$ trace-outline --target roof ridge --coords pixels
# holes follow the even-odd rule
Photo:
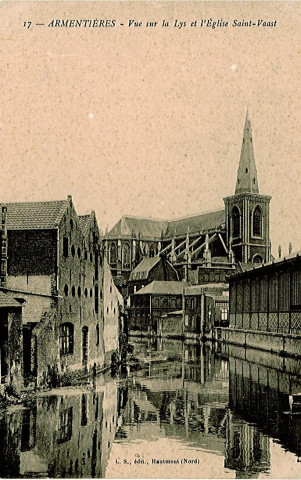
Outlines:
[[[5,205],[20,205],[31,204],[52,203],[68,203],[68,200],[64,199],[65,200],[60,200],[38,201],[28,201],[22,202],[24,201],[16,202],[3,202],[0,204]]]
[[[211,213],[214,213],[224,211],[224,208],[217,208],[219,209],[210,210],[203,212],[187,215],[182,217],[178,217],[171,220],[168,220],[169,223],[175,221],[186,219],[194,217]]]
[[[136,216],[132,215],[122,215],[121,219],[122,218],[129,218],[147,220],[151,220],[158,221],[167,222],[170,220],[164,219],[163,219],[151,217]]]

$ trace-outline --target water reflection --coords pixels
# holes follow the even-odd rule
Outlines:
[[[29,408],[8,409],[0,413],[0,477],[108,478],[117,477],[152,477],[156,466],[156,476],[169,478],[173,476],[203,478],[243,478],[272,476],[281,478],[281,464],[291,471],[291,478],[300,477],[301,467],[297,460],[301,452],[301,413],[292,407],[292,394],[301,392],[300,363],[265,354],[260,360],[257,354],[246,356],[244,349],[233,349],[217,352],[212,344],[202,345],[161,339],[160,341],[135,340],[134,358],[124,378],[113,378],[109,375],[99,378],[95,388],[69,388],[40,394]],[[151,459],[185,459],[190,462],[188,471],[185,465],[153,465]]]

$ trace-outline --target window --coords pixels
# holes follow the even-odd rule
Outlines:
[[[72,231],[73,229],[73,221],[74,220],[70,219],[70,227]]]
[[[221,309],[221,320],[223,321],[227,321],[228,319],[228,309],[224,307],[222,308]]]
[[[98,347],[99,343],[99,338],[100,340],[99,333],[99,324],[97,324],[96,327],[96,344]]]
[[[60,350],[61,354],[72,354],[73,352],[74,338],[74,328],[73,324],[69,323],[65,323],[61,325],[60,330]]]
[[[78,290],[78,297],[81,298],[81,288],[79,285]]]
[[[63,255],[64,257],[68,257],[68,239],[67,237],[63,237]]]
[[[65,296],[68,296],[68,287],[67,283],[64,287],[64,290]]]
[[[95,299],[95,304],[94,309],[95,307],[95,313],[98,313],[99,307],[98,309],[99,305],[98,291],[98,287],[99,286],[95,285],[95,297],[94,301]]]
[[[76,287],[72,286],[72,296],[75,297],[75,288]]]
[[[262,214],[261,210],[259,206],[258,206],[254,209],[253,216],[253,236],[256,236],[261,237],[262,235]]]
[[[71,250],[72,257],[76,256],[75,255],[75,249],[74,245],[72,245]]]
[[[63,410],[60,414],[59,422],[58,437],[58,443],[62,443],[70,440],[72,436],[72,407],[68,407],[70,408]]]
[[[88,291],[87,286],[84,291],[85,298],[89,297],[88,296]]]
[[[123,247],[122,254],[122,258],[123,268],[130,268],[130,245],[127,243],[125,243]]]
[[[112,243],[110,247],[110,265],[113,266],[113,265],[115,266],[117,262],[117,251],[116,244],[114,243]]]
[[[232,233],[234,238],[240,236],[240,213],[238,207],[235,206],[232,210]]]
[[[81,250],[78,246],[77,253],[79,260],[81,257]]]

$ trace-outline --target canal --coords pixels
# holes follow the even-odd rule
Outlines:
[[[269,354],[218,345],[189,343],[175,340],[155,340],[129,339],[134,348],[126,370],[113,377],[110,372],[98,378],[96,384],[79,387],[68,387],[40,393],[26,406],[10,407],[0,412],[0,476],[18,478],[177,478],[301,478],[301,409],[297,403],[293,403],[293,395],[301,392],[301,362]]]

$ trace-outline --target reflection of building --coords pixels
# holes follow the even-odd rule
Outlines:
[[[203,347],[198,344],[186,343],[162,339],[156,342],[158,350],[158,362],[155,361],[155,356],[151,356],[152,360],[144,369],[133,374],[129,389],[129,399],[124,414],[123,433],[132,439],[142,438],[148,435],[153,435],[164,436],[179,439],[184,439],[192,447],[196,447],[212,452],[217,455],[223,455],[226,435],[225,428],[226,413],[228,398],[228,373],[227,362],[216,357],[208,347]],[[149,348],[149,343],[145,341],[146,354]],[[177,350],[180,345],[183,351]],[[143,342],[139,343],[140,350]],[[165,355],[165,361],[161,358]],[[155,346],[153,352],[157,351]]]
[[[253,463],[251,458],[245,460],[248,464],[250,469],[264,470],[269,464],[269,452],[266,445],[269,436],[280,439],[283,446],[300,457],[301,453],[301,414],[292,414],[290,408],[290,393],[300,393],[300,378],[299,373],[300,365],[295,365],[293,374],[286,372],[283,368],[279,369],[264,366],[260,364],[248,362],[239,358],[229,357],[229,406],[234,415],[229,427],[233,426],[231,434],[233,438],[233,427],[238,424],[238,429],[246,431],[245,437],[254,443],[246,446],[249,450],[247,455],[255,455],[258,464]],[[255,447],[262,450],[262,456],[252,453]],[[242,419],[253,425],[257,425],[257,428],[246,425]],[[269,354],[272,366],[274,362],[273,356]],[[259,439],[253,441],[251,437],[257,435]],[[241,449],[245,448],[242,443]]]
[[[144,257],[153,257],[160,252],[165,254],[177,270],[181,278],[185,278],[193,284],[204,283],[225,282],[226,276],[234,272],[236,262],[248,263],[265,262],[270,260],[269,219],[269,205],[270,197],[259,194],[258,182],[253,149],[253,143],[250,119],[247,113],[245,124],[235,194],[224,199],[225,209],[186,217],[174,220],[157,220],[149,218],[133,217],[126,216],[121,218],[105,237],[105,250],[115,280],[119,285],[126,284],[131,272]]]
[[[267,472],[270,465],[269,438],[262,433],[258,427],[248,424],[235,415],[230,411],[228,411],[227,420],[227,434],[225,458],[225,467],[236,470],[236,478],[256,478],[260,472]]]
[[[0,446],[1,472],[3,476],[12,477],[44,477],[48,476],[54,478],[104,478],[106,467],[117,428],[118,396],[118,390],[115,382],[111,381],[108,385],[96,389],[96,391],[68,392],[64,395],[52,396],[45,395],[37,398],[36,405],[30,409],[24,409],[3,416],[0,422]]]

